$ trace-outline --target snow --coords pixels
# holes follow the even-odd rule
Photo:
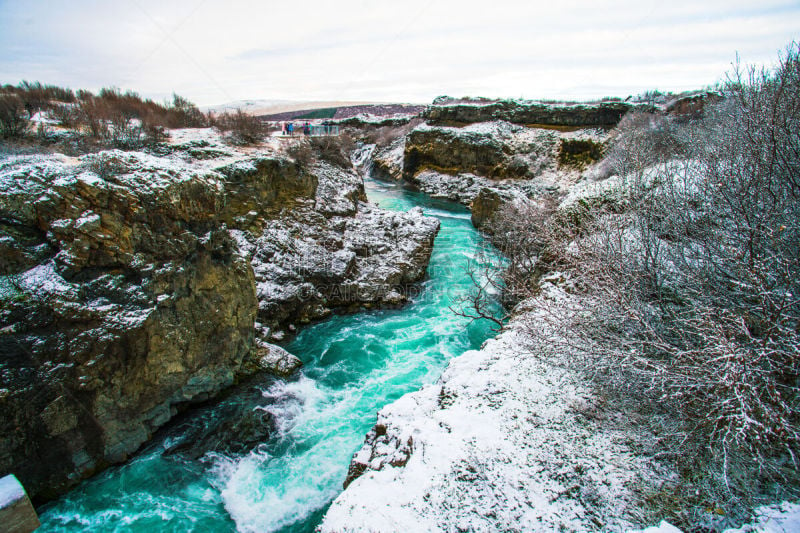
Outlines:
[[[532,346],[522,319],[516,321],[496,338],[488,341],[481,350],[470,351],[452,360],[438,383],[404,396],[381,411],[375,428],[354,458],[354,466],[366,469],[332,504],[321,526],[321,531],[410,531],[495,530],[517,531],[611,529],[633,529],[625,512],[635,511],[635,496],[630,488],[645,486],[658,472],[646,457],[637,456],[628,444],[632,436],[629,429],[617,427],[580,376],[559,364],[559,354],[548,353],[544,346]],[[565,301],[569,298],[559,287],[545,289],[540,303]],[[535,320],[535,311],[528,311],[527,319]]]
[[[491,138],[495,140],[499,140],[508,137],[512,134],[524,131],[524,127],[504,121],[494,121],[490,122],[477,122],[461,127],[431,125],[427,123],[422,123],[415,127],[413,131],[440,132],[456,136],[461,135],[471,135]]]
[[[210,145],[222,145],[223,141],[222,136],[219,131],[214,128],[182,128],[169,130],[169,142],[173,144],[202,143],[207,143]]]
[[[621,199],[622,195],[620,188],[622,184],[622,180],[619,176],[615,175],[598,182],[585,181],[577,184],[569,189],[568,193],[561,201],[559,205],[559,209],[564,210],[568,209],[582,202],[603,199],[611,199],[616,198]]]
[[[24,273],[20,274],[18,282],[21,288],[33,294],[46,294],[57,293],[64,294],[73,292],[75,290],[73,286],[66,281],[56,270],[53,261],[47,261],[47,262],[37,265]]]
[[[753,521],[738,528],[725,529],[722,533],[791,533],[800,531],[800,503],[784,502],[776,505],[759,507],[754,510],[755,517]],[[658,526],[654,526],[639,530],[632,530],[627,533],[682,533],[680,529],[663,520]]]
[[[627,533],[683,533],[680,529],[665,521],[661,521],[658,526],[652,526],[644,529],[638,530],[632,530]]]
[[[0,479],[0,509],[5,508],[25,497],[26,493],[24,488],[17,478],[12,473],[1,478]]]
[[[34,123],[40,124],[59,125],[60,121],[51,117],[49,113],[44,111],[39,111],[31,117],[30,121]]]
[[[787,533],[800,531],[800,503],[784,502],[778,505],[758,507],[755,511],[756,519],[751,523],[735,529],[727,529],[722,533]]]

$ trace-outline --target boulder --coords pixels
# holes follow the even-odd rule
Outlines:
[[[228,389],[216,401],[194,406],[177,417],[155,435],[151,446],[163,449],[165,455],[179,455],[194,460],[199,459],[210,452],[223,453],[229,456],[249,453],[253,448],[266,441],[276,428],[276,420],[266,407],[264,392],[276,379],[268,376],[257,375]]]
[[[255,353],[255,361],[259,369],[278,376],[286,377],[292,374],[302,367],[302,361],[295,356],[279,346],[267,343],[260,343]]]
[[[333,308],[357,309],[363,306],[394,306],[406,300],[408,286],[424,277],[439,225],[438,219],[424,216],[420,209],[406,213],[386,211],[359,201],[354,216],[327,215],[314,209],[298,209],[278,220],[272,221],[258,237],[243,231],[233,231],[242,253],[249,258],[254,270],[259,303],[258,320],[269,329],[276,341],[284,337],[281,333],[297,323],[303,324],[329,316]]]

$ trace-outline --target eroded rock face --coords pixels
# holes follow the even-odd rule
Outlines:
[[[411,131],[406,139],[403,170],[404,178],[413,182],[414,177],[420,170],[429,169],[448,174],[471,173],[494,179],[535,177],[554,165],[556,153],[556,134],[548,130],[525,128],[505,122],[490,122],[461,128],[451,127],[435,127],[424,124]]]
[[[613,128],[627,112],[638,107],[629,103],[616,101],[585,104],[550,103],[522,100],[462,100],[446,98],[438,98],[422,115],[431,124],[454,126],[501,120],[531,126],[578,127],[598,127]]]
[[[379,179],[399,181],[403,176],[403,165],[406,140],[406,136],[402,136],[385,146],[377,147],[372,155],[372,175]]]
[[[162,148],[166,156],[113,150],[71,159],[60,155],[13,157],[0,161],[0,298],[0,406],[6,413],[0,425],[0,472],[14,472],[35,498],[51,499],[90,474],[127,457],[185,406],[211,398],[246,374],[265,371],[285,377],[297,370],[300,360],[266,340],[283,336],[282,327],[326,316],[332,308],[363,304],[394,305],[403,301],[392,289],[423,277],[439,222],[416,213],[390,213],[367,205],[362,181],[353,171],[319,163],[309,167],[271,151],[237,152],[218,143],[210,132],[206,141],[187,131],[188,140]],[[235,425],[220,423],[219,436],[242,430],[253,437],[238,439],[245,444],[263,438],[271,425],[243,417]]]
[[[453,200],[471,208],[473,225],[486,231],[490,220],[497,211],[510,201],[523,201],[562,194],[575,183],[596,170],[596,161],[602,155],[609,134],[602,129],[587,128],[564,132],[548,129],[524,127],[500,121],[496,121],[460,127],[420,125],[407,135],[402,166],[405,180],[432,197]],[[391,151],[388,147],[375,150],[373,157],[385,158]],[[373,168],[380,168],[380,164],[373,161]]]
[[[15,242],[24,261],[4,262],[2,328],[2,407],[4,411],[0,457],[0,470],[14,471],[33,495],[49,498],[106,464],[124,460],[184,403],[204,399],[231,385],[252,348],[256,307],[254,273],[224,228],[215,221],[225,207],[224,184],[220,173],[188,168],[176,161],[134,153],[110,151],[71,160],[61,157],[17,157],[5,161],[0,172],[4,194],[0,195],[3,240]],[[20,231],[32,237],[26,240],[13,239]]]
[[[259,236],[242,230],[233,232],[242,250],[251,260],[255,273],[259,305],[258,319],[265,335],[280,340],[288,329],[296,323],[302,324],[328,316],[333,308],[358,308],[362,306],[398,305],[405,301],[406,287],[424,276],[439,226],[437,218],[425,217],[419,208],[405,213],[389,212],[364,203],[363,181],[355,172],[342,169],[320,162],[315,170],[320,181],[315,204],[296,209],[279,219],[271,221]]]

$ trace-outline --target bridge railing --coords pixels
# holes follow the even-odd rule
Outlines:
[[[312,124],[310,127],[310,135],[314,136],[318,136],[339,135],[339,125],[316,124]],[[302,126],[299,130],[302,131]]]

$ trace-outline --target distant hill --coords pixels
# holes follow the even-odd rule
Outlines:
[[[276,114],[290,113],[303,114],[320,109],[367,105],[373,105],[378,103],[363,101],[305,101],[283,100],[253,99],[251,100],[241,100],[200,108],[204,111],[211,111],[215,113],[230,112],[239,109],[250,115],[263,116],[270,116]]]
[[[322,118],[343,119],[362,114],[367,114],[375,116],[387,116],[417,114],[423,111],[426,107],[425,105],[411,104],[357,104],[346,105],[317,108],[309,107],[270,114],[258,115],[262,118],[273,121]]]

